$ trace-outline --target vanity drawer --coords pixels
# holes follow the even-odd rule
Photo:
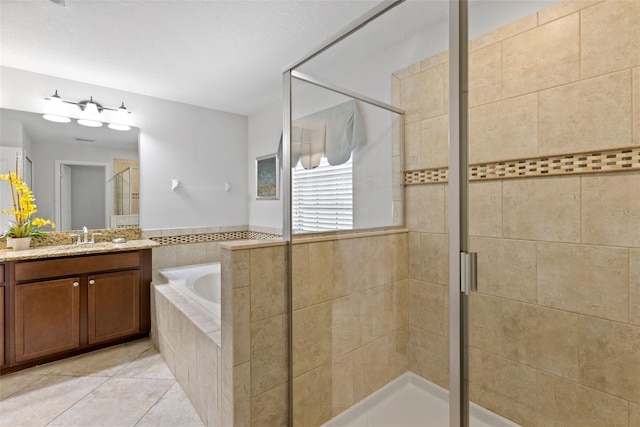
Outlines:
[[[3,284],[5,281],[5,266],[4,264],[0,264],[0,284]]]
[[[16,262],[15,267],[15,282],[23,282],[56,277],[73,276],[84,274],[116,270],[132,269],[140,267],[140,253],[137,251],[98,255],[92,255],[80,257],[53,259],[34,261]]]

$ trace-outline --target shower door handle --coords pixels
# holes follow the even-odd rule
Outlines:
[[[461,273],[460,277],[461,279],[460,284],[461,288],[461,292],[468,296],[471,291],[477,292],[477,253],[471,252],[461,252],[460,265]]]

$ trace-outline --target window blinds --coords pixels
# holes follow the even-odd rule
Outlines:
[[[331,166],[324,156],[317,168],[307,170],[299,163],[292,171],[292,216],[294,232],[311,232],[352,229],[353,221],[352,158],[340,165]]]

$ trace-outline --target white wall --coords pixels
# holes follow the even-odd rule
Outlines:
[[[123,101],[132,112],[133,125],[140,128],[139,154],[140,158],[140,220],[142,228],[175,228],[179,227],[244,225],[248,223],[247,179],[247,117],[78,82],[0,66],[0,107],[33,112],[42,112],[44,99],[57,89],[64,98],[79,101],[91,96],[104,105],[117,106]],[[179,178],[183,185],[175,191],[171,190],[171,178]],[[233,185],[231,192],[224,192],[225,180]]]

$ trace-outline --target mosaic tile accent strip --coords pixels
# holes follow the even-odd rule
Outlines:
[[[278,240],[282,238],[282,236],[266,233],[250,231],[237,231],[233,232],[208,233],[200,234],[191,234],[168,236],[153,237],[149,239],[164,245],[184,244],[231,240]]]
[[[534,158],[469,165],[469,176],[471,181],[523,178],[597,173],[635,171],[640,170],[640,147],[632,147],[613,150],[585,153],[580,153]],[[429,169],[405,172],[403,182],[405,186],[414,185],[444,183],[448,182],[448,168]]]

